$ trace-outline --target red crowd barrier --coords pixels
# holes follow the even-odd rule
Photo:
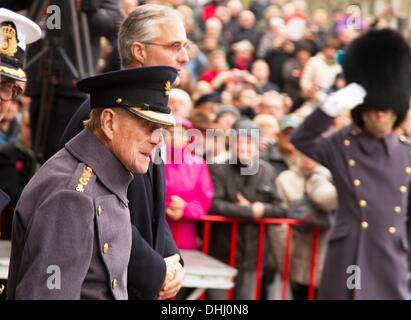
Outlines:
[[[287,224],[288,226],[285,249],[283,278],[282,297],[283,301],[287,299],[287,293],[289,272],[291,243],[293,226],[298,225],[302,225],[306,224],[296,219],[280,218],[268,218],[264,219],[248,220],[211,215],[205,215],[198,220],[204,222],[203,247],[202,252],[208,255],[210,235],[210,223],[231,223],[231,234],[229,260],[228,264],[232,267],[235,267],[235,263],[237,240],[238,223],[251,223],[259,225],[259,234],[257,254],[256,273],[256,294],[255,299],[259,301],[260,297],[262,274],[263,260],[265,233],[267,224]],[[308,300],[314,300],[314,291],[317,249],[318,241],[318,234],[319,228],[315,226],[313,236],[310,281],[308,295]],[[174,235],[177,246],[179,246],[180,224],[178,220]],[[233,298],[233,289],[229,289],[227,299],[230,300]]]

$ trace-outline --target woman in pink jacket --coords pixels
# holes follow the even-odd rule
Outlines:
[[[193,250],[198,249],[196,241],[197,229],[197,223],[196,219],[208,213],[213,195],[213,189],[212,182],[207,165],[204,159],[191,153],[188,148],[190,142],[188,138],[190,136],[187,131],[193,128],[191,122],[184,118],[176,117],[176,126],[167,129],[166,140],[167,145],[166,152],[165,174],[166,180],[166,208],[167,218],[172,234],[176,237],[176,229],[177,223],[179,223],[177,245],[181,249],[189,249]]]

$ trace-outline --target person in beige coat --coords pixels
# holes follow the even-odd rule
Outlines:
[[[289,209],[292,203],[297,200],[302,199],[306,193],[308,198],[318,207],[324,211],[328,212],[336,208],[337,195],[329,170],[302,154],[300,156],[300,166],[291,167],[290,169],[282,172],[276,180],[276,185],[285,205]],[[294,228],[293,233],[289,274],[293,296],[295,300],[307,299],[310,280],[313,237],[313,231],[303,232],[298,229]],[[315,278],[315,288],[319,286],[326,250],[326,240],[328,229],[320,229],[318,236],[317,258]]]
[[[337,49],[336,42],[330,38],[326,43],[322,51],[309,59],[303,70],[300,81],[301,90],[304,98],[317,102],[321,101],[325,98],[327,90],[332,87],[338,74],[342,72],[342,67],[336,62],[335,56]]]

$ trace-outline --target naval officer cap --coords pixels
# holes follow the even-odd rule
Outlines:
[[[25,57],[26,45],[37,41],[41,36],[41,29],[36,23],[26,17],[4,8],[0,8],[0,75],[19,81],[27,81],[25,72],[23,70]]]
[[[175,120],[168,105],[168,98],[171,87],[177,76],[177,70],[169,66],[150,66],[146,67],[128,69],[105,73],[80,80],[77,84],[78,89],[82,91],[90,94],[90,104],[91,108],[105,108],[122,107],[127,109],[134,114],[146,120],[162,125],[170,126],[175,124]]]

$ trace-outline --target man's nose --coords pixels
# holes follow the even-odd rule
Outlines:
[[[158,129],[152,132],[150,137],[149,142],[155,145],[157,145],[162,144],[163,140],[163,131],[162,129]]]
[[[183,48],[181,51],[179,58],[179,62],[183,64],[187,63],[189,60],[189,58],[187,48]]]

